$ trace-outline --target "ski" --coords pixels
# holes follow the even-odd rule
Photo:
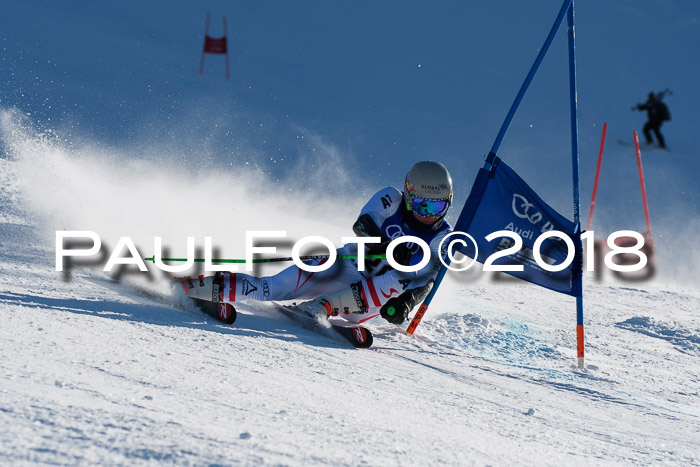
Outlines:
[[[232,324],[236,321],[237,313],[234,307],[230,303],[222,302],[214,302],[197,298],[189,297],[201,311],[217,320],[227,324]]]
[[[306,329],[330,335],[340,336],[357,348],[369,348],[373,343],[373,337],[371,332],[365,327],[351,323],[341,324],[327,320],[319,320],[294,305],[283,305],[277,302],[273,302],[275,310],[289,317]]]
[[[341,337],[357,348],[366,348],[371,346],[373,342],[373,337],[370,331],[364,327],[350,323],[342,324],[340,320],[333,322],[327,320],[319,321],[304,311],[293,305],[289,306],[272,302],[276,310],[290,317],[304,328],[324,332],[333,337]],[[217,320],[227,324],[233,324],[237,317],[237,312],[231,303],[220,301],[215,301],[189,296],[188,288],[193,286],[191,276],[180,279],[175,279],[176,286],[185,288],[185,293],[201,311]]]
[[[153,290],[137,284],[120,284],[124,287],[128,287],[128,290],[143,297],[160,302],[172,307],[186,311],[193,312],[191,307],[186,306],[182,300],[191,300],[199,310],[217,320],[226,324],[232,324],[236,321],[237,313],[234,307],[228,303],[210,301],[178,294],[177,295],[167,294]],[[183,280],[175,280],[171,285],[175,288],[170,291],[183,291]],[[112,280],[100,280],[100,285],[111,286],[116,282]],[[112,288],[123,293],[123,289]]]

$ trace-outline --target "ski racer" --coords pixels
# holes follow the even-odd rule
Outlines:
[[[663,122],[671,119],[668,107],[662,100],[663,96],[670,91],[666,90],[656,94],[650,92],[646,102],[641,104],[637,104],[636,110],[647,110],[648,120],[643,127],[643,131],[647,145],[653,144],[652,131],[656,137],[658,145],[661,149],[666,149],[666,145],[665,140],[660,130]]]
[[[298,306],[313,315],[325,317],[341,314],[349,321],[359,323],[380,315],[391,323],[401,324],[414,306],[427,295],[440,268],[439,243],[453,228],[445,218],[453,199],[453,184],[450,174],[443,164],[431,161],[423,161],[414,165],[406,176],[403,192],[391,186],[380,190],[367,202],[353,226],[353,230],[358,237],[381,237],[381,243],[363,245],[366,255],[384,254],[391,240],[404,236],[417,236],[430,246],[430,262],[420,270],[413,272],[403,272],[392,268],[386,260],[365,258],[365,271],[359,271],[356,259],[338,259],[328,270],[317,272],[305,271],[294,265],[273,276],[257,277],[248,274],[220,272],[215,275],[182,281],[187,295],[200,299],[233,303],[246,300],[275,301],[296,299],[313,300],[302,303]],[[423,257],[423,251],[418,244],[400,243],[393,251],[395,261],[405,266],[417,265]],[[352,243],[337,249],[338,255],[357,255],[358,243]],[[319,259],[306,264],[322,265],[328,259]]]

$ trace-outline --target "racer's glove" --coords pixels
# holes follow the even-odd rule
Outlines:
[[[380,315],[389,322],[393,324],[402,324],[406,319],[411,309],[410,305],[404,297],[405,293],[399,296],[390,299],[380,308]]]
[[[427,296],[433,286],[434,282],[432,279],[429,283],[423,286],[408,290],[396,297],[390,299],[380,308],[380,315],[389,322],[393,324],[402,324],[407,318],[412,309]]]

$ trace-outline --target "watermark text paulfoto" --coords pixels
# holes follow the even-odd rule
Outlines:
[[[571,237],[563,232],[552,230],[541,234],[531,247],[524,246],[522,236],[510,230],[501,230],[485,236],[486,242],[500,241],[492,253],[483,259],[483,271],[516,272],[523,271],[526,262],[548,272],[558,272],[570,267],[576,256],[576,247]],[[603,259],[605,266],[614,272],[635,272],[644,269],[648,261],[644,235],[632,230],[622,230],[611,233],[607,239],[607,250]],[[404,272],[413,272],[421,270],[429,264],[431,259],[431,247],[423,239],[413,236],[400,236],[390,241],[386,249],[386,260],[392,268]],[[307,236],[294,243],[291,258],[295,265],[307,272],[319,272],[331,268],[337,259],[336,246],[327,238],[320,236]],[[74,257],[94,257],[101,253],[102,243],[100,236],[94,231],[56,231],[56,271],[64,271],[64,259]],[[473,266],[478,256],[478,244],[472,236],[464,232],[455,231],[443,237],[437,250],[442,252],[438,257],[444,266],[453,271],[464,271]],[[103,267],[103,271],[111,272],[115,265],[135,266],[144,273],[149,270],[131,237],[121,237]],[[274,246],[255,246],[256,239],[283,239],[287,237],[287,231],[247,231],[245,237],[245,271],[252,271],[254,262],[253,256],[257,254],[276,254],[277,250]],[[154,252],[153,261],[156,268],[169,273],[182,273],[190,269],[195,263],[195,237],[186,237],[187,255],[182,264],[166,264],[162,254],[162,237],[154,237],[153,244]],[[594,240],[594,231],[586,231],[581,236],[581,241],[587,252],[583,266],[584,271],[594,272],[602,245]],[[238,272],[238,264],[217,264],[212,255],[212,237],[204,237],[204,271],[209,272],[225,271]],[[357,266],[359,271],[365,271],[365,245],[382,243],[382,239],[378,237],[340,237],[343,244],[357,244]],[[410,245],[413,252],[423,250],[419,263],[408,265],[399,264],[394,257],[394,250],[401,244]],[[311,264],[301,259],[301,251],[310,245],[323,245],[328,251],[327,260],[319,264]],[[566,257],[559,263],[543,252],[543,243],[548,240],[557,243],[566,250]],[[469,256],[455,257],[456,252],[462,250],[469,251]],[[82,247],[66,246],[69,242],[79,242]],[[500,258],[507,258],[508,262],[502,260],[495,264]]]

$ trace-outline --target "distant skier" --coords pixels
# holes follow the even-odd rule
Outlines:
[[[650,92],[646,102],[642,104],[638,104],[633,110],[647,110],[648,120],[644,126],[643,130],[647,144],[653,144],[651,133],[653,131],[657,139],[658,144],[660,148],[666,148],[665,140],[660,131],[662,123],[671,119],[669,110],[666,104],[662,101],[663,95],[670,92],[668,89],[657,94]]]
[[[241,273],[219,273],[215,275],[183,282],[187,294],[191,297],[214,301],[237,302],[247,300],[267,301],[271,300],[314,299],[298,305],[313,315],[328,316],[342,314],[350,321],[360,322],[380,315],[390,322],[399,324],[404,321],[411,310],[429,291],[440,267],[439,243],[453,228],[445,218],[453,198],[453,186],[451,177],[445,166],[437,162],[425,161],[415,164],[406,176],[403,192],[393,187],[384,188],[371,197],[361,211],[352,228],[358,237],[381,237],[381,244],[367,244],[365,254],[383,254],[391,240],[403,236],[417,236],[430,246],[430,263],[417,272],[402,272],[394,269],[384,259],[365,259],[365,271],[359,272],[356,259],[338,259],[331,268],[321,272],[307,272],[294,265],[276,275],[260,278]],[[394,249],[394,257],[398,263],[405,266],[418,264],[424,256],[419,244],[403,243]],[[358,244],[347,244],[336,251],[340,255],[357,255]],[[321,265],[326,259],[312,261],[307,264]]]

